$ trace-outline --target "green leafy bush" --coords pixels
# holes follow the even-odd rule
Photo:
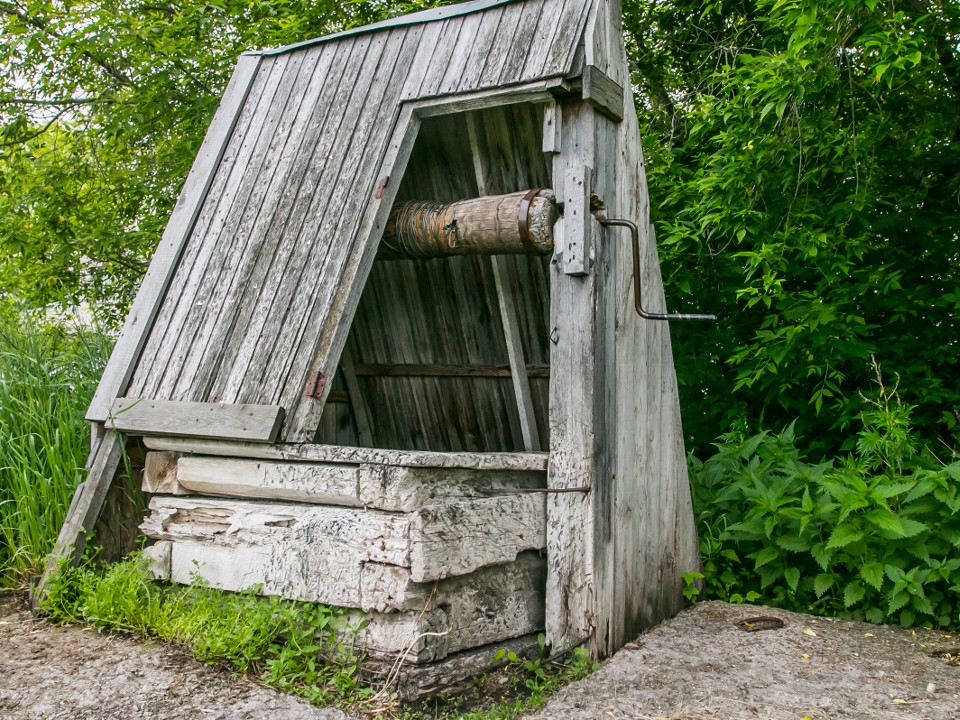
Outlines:
[[[919,452],[911,426],[911,407],[901,403],[895,391],[881,388],[879,397],[862,415],[862,425],[854,452],[833,462],[810,463],[799,452],[792,424],[778,435],[764,432],[750,436],[740,430],[721,437],[714,455],[703,463],[691,460],[692,484],[701,542],[707,596],[737,602],[759,600],[790,609],[907,625],[918,623],[956,629],[960,622],[960,462],[941,463],[929,452]]]

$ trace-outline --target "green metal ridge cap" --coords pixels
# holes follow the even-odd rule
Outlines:
[[[467,2],[443,6],[399,16],[382,21],[346,30],[325,36],[281,47],[248,51],[242,54],[269,56],[278,55],[349,37],[375,32],[390,28],[433,22],[478,12],[497,7],[523,1],[524,0],[472,0]]]

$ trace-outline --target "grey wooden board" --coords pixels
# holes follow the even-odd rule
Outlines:
[[[468,500],[426,507],[410,513],[390,513],[356,508],[201,497],[154,496],[150,503],[151,513],[140,527],[149,538],[174,542],[172,576],[176,582],[187,582],[198,559],[205,565],[199,571],[207,582],[229,590],[240,590],[263,583],[264,593],[349,607],[379,604],[377,599],[364,601],[360,581],[364,563],[381,563],[406,569],[413,584],[468,574],[484,566],[512,562],[520,552],[545,546],[543,496],[531,494]]]
[[[239,61],[179,196],[177,203],[112,352],[86,415],[89,420],[103,422],[114,398],[123,394],[137,364],[171,278],[178,265],[183,251],[225,151],[260,65],[260,59],[243,56]]]
[[[264,58],[237,130],[228,142],[213,181],[220,190],[198,199],[197,228],[189,239],[134,378],[130,394],[164,401],[279,404],[289,409],[290,423],[285,437],[308,441],[319,425],[323,398],[308,397],[304,391],[313,373],[336,374],[336,359],[346,340],[335,327],[348,324],[370,267],[381,202],[370,202],[378,181],[387,175],[402,176],[406,157],[388,149],[391,137],[407,131],[398,124],[400,95],[416,85],[416,92],[465,94],[500,84],[517,84],[566,75],[575,52],[576,34],[562,29],[582,25],[583,6],[556,0],[535,0],[424,24],[388,28]],[[503,68],[495,81],[487,72],[489,50],[501,47],[503,20],[526,14],[529,4],[556,21],[556,30],[509,27],[531,35],[522,63]],[[437,54],[449,50],[443,76],[430,80]],[[442,26],[434,52],[428,55],[421,40]],[[449,48],[462,34],[466,43]]]
[[[597,273],[582,276],[566,274],[562,260],[551,267],[551,333],[550,434],[551,441],[548,488],[589,487],[602,480],[597,471],[597,451],[604,429],[596,426],[595,417],[598,401],[595,385],[596,363],[601,361],[595,343],[598,320],[595,313]],[[594,630],[593,581],[593,517],[591,496],[570,493],[549,496],[547,506],[548,573],[546,597],[547,609],[546,639],[557,651],[573,647],[588,637]],[[554,155],[554,181],[564,184],[556,189],[565,197],[580,197],[585,189],[577,183],[571,190],[565,183],[578,181],[576,175],[593,157],[593,129],[595,114],[591,107],[578,102],[563,104],[561,153]],[[583,244],[583,235],[591,226],[581,217],[563,219],[564,247],[573,242]]]
[[[396,466],[521,471],[542,471],[547,469],[548,453],[487,453],[416,451],[290,443],[267,445],[255,443],[239,443],[171,437],[144,437],[144,443],[149,449],[217,456],[357,464],[366,463]]]
[[[613,80],[599,69],[589,64],[584,67],[582,79],[582,92],[583,98],[596,108],[618,123],[624,116],[624,88]]]
[[[143,485],[144,492],[177,495],[193,494],[371,508],[396,512],[409,512],[431,505],[509,493],[515,489],[545,488],[545,474],[541,472],[410,467],[365,463],[359,464],[274,461],[203,456],[178,456],[172,452],[153,451],[148,453]]]
[[[562,648],[587,638],[594,656],[609,655],[641,631],[682,608],[682,573],[699,567],[667,324],[641,320],[633,310],[631,254],[628,240],[603,231],[594,220],[584,232],[593,234],[596,259],[587,276],[574,277],[554,272],[551,321],[558,341],[551,359],[551,458],[548,481],[551,488],[589,483],[593,489],[588,498],[560,495],[548,499],[547,635],[549,640]],[[606,216],[631,218],[640,226],[645,303],[658,311],[665,307],[653,239],[647,231],[649,211],[636,118],[628,90],[624,90],[624,120],[619,124],[585,104],[565,106],[561,126],[561,152],[554,157],[555,178],[574,162],[594,166],[593,188],[606,205]],[[586,39],[587,59],[619,83],[628,77],[625,53],[615,29],[619,18],[619,4],[600,2],[594,5]],[[571,154],[571,141],[581,149]],[[615,162],[601,162],[598,158],[615,158]]]
[[[277,439],[284,417],[283,407],[275,406],[243,405],[220,403],[190,403],[150,400],[135,398],[118,398],[112,405],[107,420],[107,428],[136,435],[162,435],[270,443]]]

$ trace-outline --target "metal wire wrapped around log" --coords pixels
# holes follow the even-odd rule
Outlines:
[[[392,208],[378,253],[380,259],[425,259],[454,255],[549,254],[554,248],[553,226],[560,215],[552,190],[534,189],[500,196],[490,196],[445,203],[426,201],[411,201],[397,204]]]

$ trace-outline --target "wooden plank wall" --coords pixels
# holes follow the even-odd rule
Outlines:
[[[490,259],[478,257],[454,257],[420,261],[375,261],[355,315],[346,347],[354,367],[407,364],[447,366],[452,373],[469,366],[510,366]],[[512,383],[508,377],[453,377],[376,376],[356,374],[363,405],[369,406],[373,446],[385,448],[482,451],[513,451],[525,448]],[[541,149],[543,107],[524,103],[424,120],[396,199],[450,201],[479,194],[467,130],[468,117],[474,122],[482,155],[490,160],[486,191],[495,194],[550,185],[550,170]],[[549,361],[548,319],[549,305],[548,257],[511,256],[503,258],[516,303],[518,328],[527,364],[545,367]],[[532,396],[540,437],[547,438],[548,377],[535,377],[531,379]],[[327,405],[317,441],[332,442],[325,418],[341,409]]]
[[[609,655],[641,632],[682,609],[682,573],[699,568],[668,323],[641,320],[633,309],[630,238],[594,222],[588,227],[567,225],[563,232],[590,232],[595,258],[587,276],[569,275],[556,266],[551,275],[552,327],[559,328],[559,341],[552,354],[550,487],[591,486],[589,500],[569,493],[548,499],[547,639],[560,649],[587,640],[595,656]],[[624,121],[617,123],[580,101],[567,102],[562,109],[560,148],[554,163],[554,177],[566,172],[565,183],[586,162],[592,187],[607,205],[607,216],[635,220],[641,229],[643,303],[654,311],[664,311],[665,303],[655,244],[649,229],[649,203],[624,48],[619,33],[620,8],[617,0],[597,2],[588,25],[585,59],[624,87]],[[576,328],[594,327],[589,337]]]
[[[283,54],[265,55],[150,333],[124,395],[162,400],[280,405],[287,410],[286,440],[310,441],[316,431],[324,393],[314,397],[305,392],[312,367],[333,378],[343,341],[336,331],[337,324],[348,322],[372,260],[366,245],[377,240],[361,231],[396,194],[396,181],[375,198],[383,158],[403,100],[470,91],[565,75],[571,66],[588,5],[557,0],[531,0],[427,24],[406,26],[335,40]]]

